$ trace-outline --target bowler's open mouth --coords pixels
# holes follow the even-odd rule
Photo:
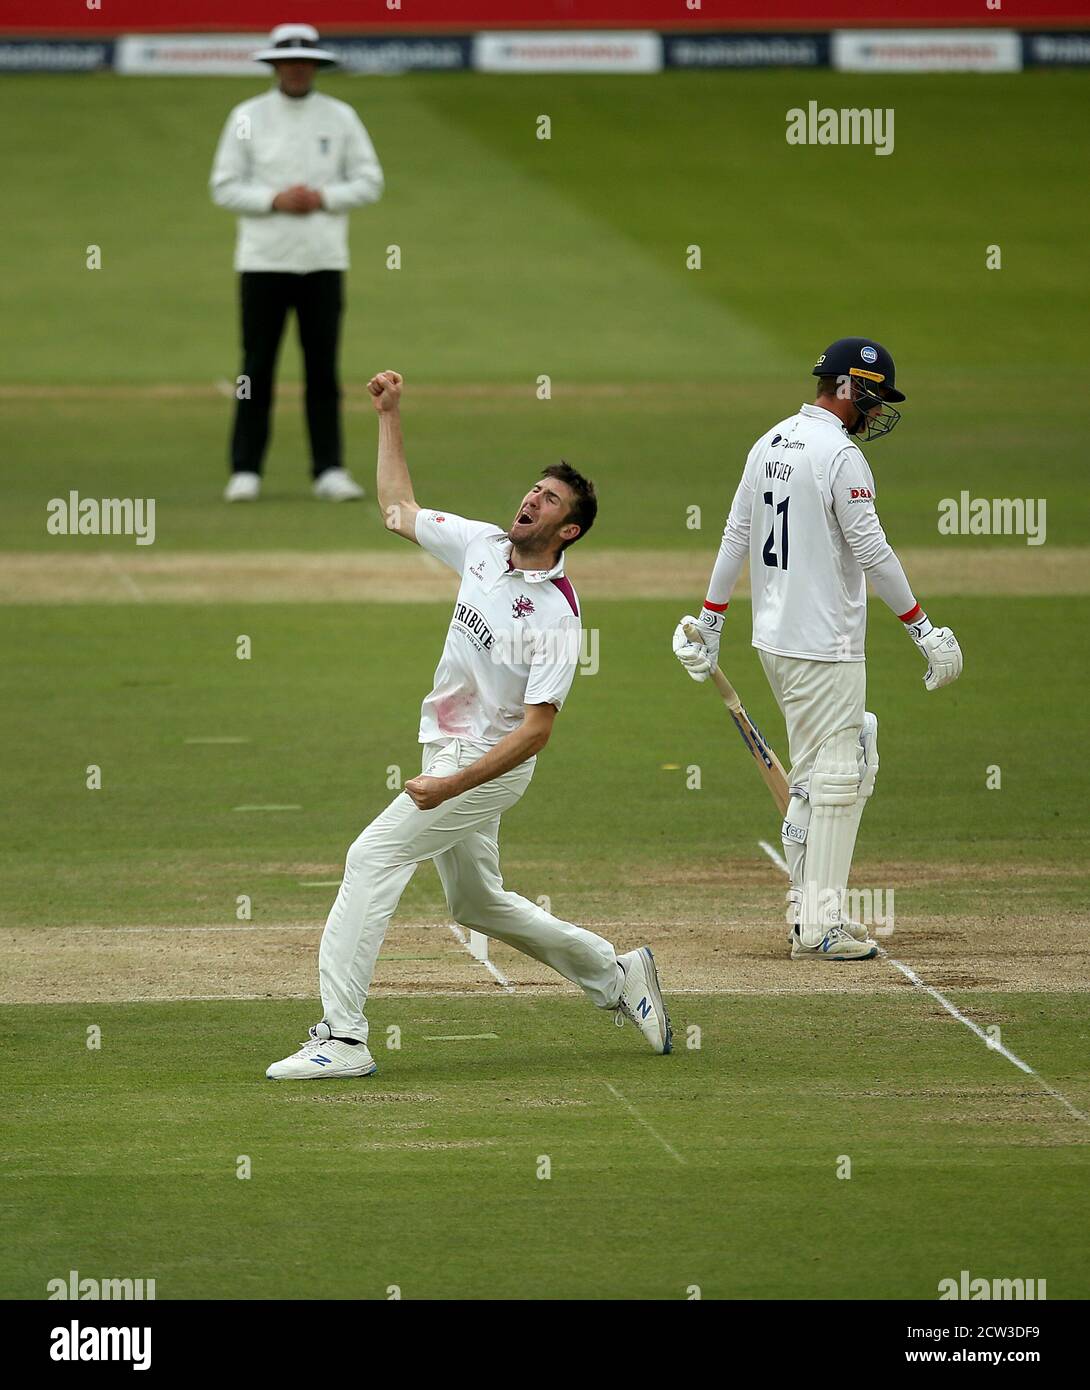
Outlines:
[[[523,511],[519,515],[517,519],[517,524],[521,524],[525,525],[532,524],[532,519],[527,512]]]

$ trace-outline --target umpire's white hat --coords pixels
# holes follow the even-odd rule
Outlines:
[[[319,47],[319,35],[317,29],[308,24],[288,23],[276,26],[270,34],[269,46],[254,55],[255,61],[274,62],[285,60],[303,60],[312,61],[320,65],[333,65],[337,60],[333,54]]]

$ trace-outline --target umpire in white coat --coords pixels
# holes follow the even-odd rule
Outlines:
[[[337,351],[343,303],[343,275],[348,266],[348,210],[379,200],[384,189],[383,173],[366,130],[352,107],[312,89],[317,68],[335,64],[334,56],[320,47],[317,29],[305,24],[283,24],[272,30],[269,46],[254,56],[274,68],[278,85],[261,96],[241,103],[230,113],[219,142],[210,179],[211,196],[217,205],[238,214],[235,267],[240,274],[243,365],[230,448],[232,475],[224,496],[227,501],[253,501],[259,497],[263,462],[269,436],[276,361],[287,315],[295,309],[306,377],[305,405],[316,497],[337,501],[358,499],[364,492],[343,467]]]

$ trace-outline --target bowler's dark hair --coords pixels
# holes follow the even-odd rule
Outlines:
[[[574,493],[574,502],[565,524],[574,523],[580,526],[580,534],[561,545],[561,551],[575,541],[582,538],[592,526],[596,517],[598,506],[596,491],[593,483],[562,459],[560,463],[545,468],[541,476],[550,478],[565,483]]]

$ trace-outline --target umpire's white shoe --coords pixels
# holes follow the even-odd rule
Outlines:
[[[255,501],[259,498],[261,486],[261,476],[255,472],[234,472],[231,477],[223,495],[225,502],[238,502]]]
[[[828,928],[821,940],[815,946],[804,946],[797,928],[792,937],[791,960],[811,959],[833,961],[858,961],[871,959],[877,955],[878,948],[876,943],[869,939],[857,940],[841,925]]]
[[[377,1070],[377,1066],[365,1043],[351,1044],[331,1037],[328,1025],[323,1022],[309,1028],[310,1038],[297,1052],[269,1066],[265,1076],[270,1079],[352,1078],[373,1075]]]
[[[618,963],[624,975],[624,985],[616,1008],[619,1014],[634,1022],[656,1054],[669,1054],[672,1049],[672,1028],[662,996],[656,965],[651,949],[645,946],[617,957]]]
[[[343,467],[331,467],[324,470],[314,482],[313,493],[316,498],[338,502],[358,500],[365,496],[365,491]]]

